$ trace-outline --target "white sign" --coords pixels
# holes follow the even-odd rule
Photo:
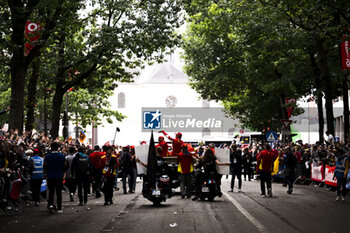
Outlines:
[[[147,164],[148,156],[149,145],[145,144],[140,146],[135,147],[135,153],[136,157],[140,159],[143,163]],[[137,162],[136,164],[137,166],[137,171],[138,175],[142,174],[146,174],[147,170],[147,168],[142,165],[141,164]]]
[[[230,162],[230,153],[229,149],[215,149],[215,155],[217,159],[221,162]],[[230,171],[230,166],[228,165],[216,165],[217,170],[218,174],[225,175],[229,175]]]

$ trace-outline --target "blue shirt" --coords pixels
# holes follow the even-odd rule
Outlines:
[[[30,160],[33,164],[34,169],[33,170],[31,177],[31,179],[43,179],[43,169],[44,159],[38,156],[34,156],[30,158]]]
[[[45,161],[47,176],[50,179],[62,179],[64,175],[64,171],[65,157],[63,154],[56,151],[46,154]]]

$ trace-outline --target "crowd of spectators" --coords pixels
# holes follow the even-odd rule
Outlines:
[[[59,138],[53,139],[46,136],[42,133],[25,132],[21,135],[16,131],[11,132],[2,132],[0,139],[0,210],[5,207],[10,203],[15,204],[21,197],[26,196],[31,200],[30,183],[29,179],[30,175],[30,158],[34,153],[42,157],[49,152],[51,142],[57,142],[61,145],[60,152],[65,155],[69,155],[72,147],[72,143]],[[285,157],[285,148],[288,147],[296,158],[297,162],[296,171],[296,178],[301,181],[310,180],[311,176],[311,163],[314,166],[335,166],[336,158],[338,154],[349,156],[350,147],[349,143],[334,142],[326,143],[317,142],[312,145],[299,142],[289,144],[277,143],[272,147],[278,152],[279,168],[279,172],[275,175],[283,177]],[[255,170],[256,158],[263,148],[261,144],[255,142],[249,145],[237,145],[237,149],[241,151],[241,160],[242,172],[245,180],[250,180],[254,178],[253,175]],[[123,183],[124,193],[126,193],[126,177],[129,176],[130,192],[134,192],[136,186],[132,183],[136,181],[136,166],[132,166],[134,170],[130,170],[123,169]],[[203,151],[203,147],[196,148],[196,152],[199,156]],[[90,148],[86,147],[85,154],[89,155],[93,152]],[[221,145],[220,148],[232,148],[232,145]],[[135,177],[130,176],[131,172]],[[116,188],[116,181],[114,188]]]
[[[31,198],[30,185],[30,171],[31,167],[30,158],[35,153],[42,157],[49,151],[50,144],[55,141],[62,145],[61,150],[62,153],[67,154],[71,144],[67,141],[61,140],[60,138],[52,139],[42,133],[25,132],[20,136],[17,130],[10,132],[2,132],[0,138],[0,210],[10,204],[16,204],[20,198],[24,197]]]

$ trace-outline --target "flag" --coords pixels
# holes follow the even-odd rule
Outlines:
[[[85,134],[81,129],[79,139],[80,143],[83,143],[86,138],[86,135]]]
[[[151,136],[148,153],[147,169],[146,180],[149,181],[150,188],[155,186],[154,180],[155,182],[155,177],[156,159],[156,149],[154,141],[153,132],[152,130],[151,135]]]
[[[25,33],[26,42],[25,45],[25,55],[26,57],[29,53],[34,47],[37,41],[39,40],[41,27],[39,23],[36,23],[29,21],[26,22]]]
[[[68,140],[69,145],[70,144],[72,140],[72,136],[70,136]]]
[[[279,170],[279,156],[278,156],[274,163],[274,168],[272,174],[271,173],[272,176],[277,174]]]

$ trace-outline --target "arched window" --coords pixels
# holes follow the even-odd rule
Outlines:
[[[208,100],[204,99],[202,101],[202,107],[205,108],[209,108],[210,106],[210,102]]]
[[[118,94],[118,108],[125,108],[125,94],[122,92]]]
[[[210,132],[211,133],[209,128],[203,128],[202,131],[202,137],[209,136],[210,136]]]

